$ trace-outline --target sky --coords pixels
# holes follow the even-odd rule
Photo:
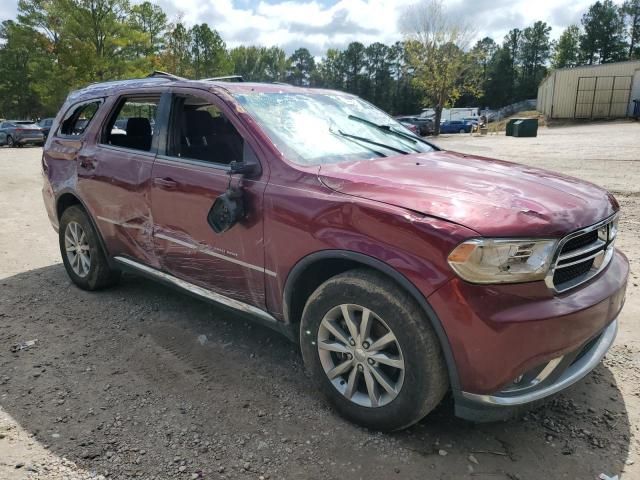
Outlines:
[[[289,54],[299,47],[307,47],[314,56],[322,56],[328,48],[343,48],[351,41],[359,41],[367,45],[377,41],[388,44],[402,39],[402,32],[398,20],[404,8],[416,0],[193,0],[150,0],[162,7],[172,20],[180,17],[189,25],[203,22],[219,31],[229,47],[247,44],[282,47]],[[473,25],[477,39],[489,36],[500,42],[511,28],[523,28],[538,20],[546,21],[552,28],[552,37],[556,39],[567,25],[579,22],[582,15],[595,0],[446,0],[445,7],[450,13]],[[18,0],[0,0],[0,20],[16,18]]]

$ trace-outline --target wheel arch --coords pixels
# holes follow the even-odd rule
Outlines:
[[[57,218],[59,222],[65,210],[74,205],[77,205],[84,210],[93,228],[97,235],[100,245],[110,267],[117,268],[117,264],[112,260],[101,232],[94,218],[85,204],[75,192],[65,189],[60,192],[57,196],[55,205]]]
[[[438,316],[419,289],[405,276],[387,263],[370,256],[356,252],[341,250],[323,250],[309,255],[301,259],[291,270],[285,282],[283,298],[283,309],[285,321],[293,331],[295,325],[299,324],[306,301],[319,285],[333,276],[358,267],[368,267],[383,274],[395,282],[410,294],[418,303],[425,313],[438,338],[446,362],[450,384],[455,394],[460,389],[456,365],[448,338]]]

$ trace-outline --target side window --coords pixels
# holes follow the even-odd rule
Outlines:
[[[147,151],[151,149],[152,138],[156,125],[156,120],[160,96],[151,96],[149,97],[125,97],[119,102],[107,123],[103,136],[102,143],[136,150]]]
[[[172,156],[209,162],[213,164],[228,165],[233,161],[242,162],[246,160],[257,164],[257,159],[238,131],[219,109],[205,99],[194,96],[179,96],[174,98],[169,134],[168,154]]]
[[[102,103],[102,99],[86,103],[70,108],[60,125],[59,133],[62,135],[69,136],[75,136],[82,135],[95,115]]]

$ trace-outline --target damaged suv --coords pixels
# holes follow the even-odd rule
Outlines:
[[[374,429],[391,430],[407,427],[427,415],[451,391],[458,416],[476,420],[501,419],[520,407],[549,396],[580,380],[598,364],[614,340],[630,267],[624,255],[615,249],[619,206],[612,195],[591,183],[521,165],[445,151],[419,138],[370,104],[350,94],[275,84],[230,82],[213,79],[194,81],[159,73],[144,79],[96,84],[70,94],[53,124],[43,152],[44,198],[50,220],[59,234],[60,249],[67,273],[78,287],[93,291],[116,283],[124,270],[135,272],[243,313],[299,342],[306,367],[336,409],[350,420]]]

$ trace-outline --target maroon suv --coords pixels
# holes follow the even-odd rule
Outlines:
[[[43,153],[44,199],[53,227],[58,230],[61,255],[70,278],[82,289],[95,290],[115,283],[124,269],[135,272],[244,313],[300,343],[304,361],[317,384],[341,414],[362,425],[385,430],[404,428],[425,417],[451,390],[459,416],[476,420],[502,418],[518,407],[554,394],[581,379],[598,364],[614,340],[628,276],[627,258],[615,249],[619,205],[611,194],[590,183],[521,165],[444,151],[412,134],[396,121],[363,100],[344,93],[272,84],[234,83],[212,80],[192,81],[160,74],[145,79],[97,84],[70,94],[54,123]]]

